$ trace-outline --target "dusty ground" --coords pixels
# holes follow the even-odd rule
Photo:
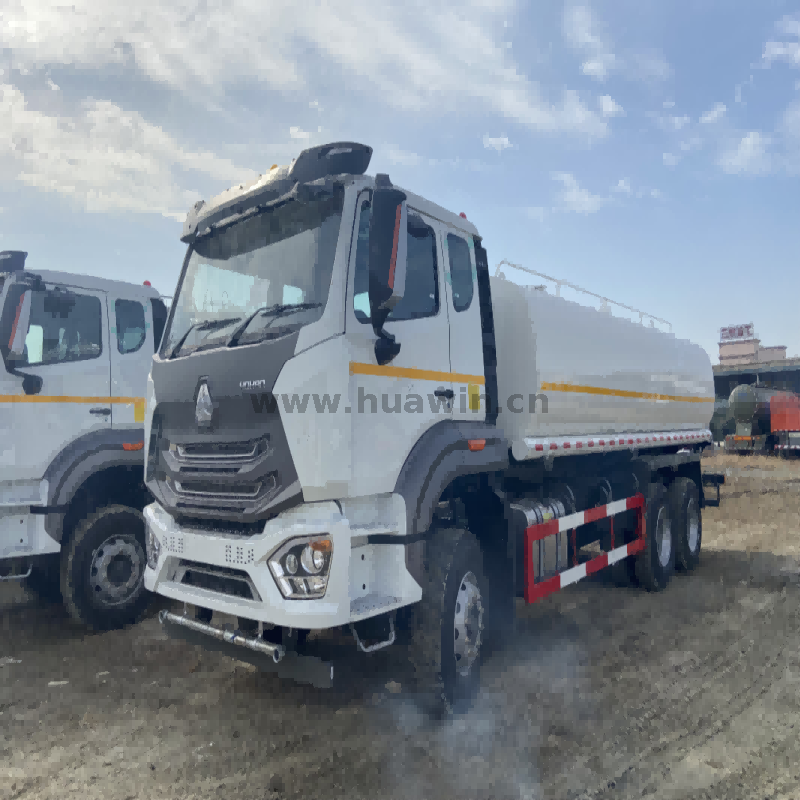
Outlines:
[[[90,637],[68,624],[59,608],[38,604],[17,587],[0,587],[0,797],[40,799],[227,798],[466,798],[800,798],[800,521],[800,461],[717,455],[707,460],[705,470],[729,469],[721,507],[704,512],[704,557],[696,574],[677,576],[665,592],[653,595],[587,580],[533,607],[520,607],[517,647],[492,657],[484,669],[484,692],[467,718],[436,724],[427,721],[407,689],[408,668],[401,651],[356,658],[349,643],[337,672],[340,689],[320,691],[295,686],[228,660],[164,639],[154,616],[132,630]]]

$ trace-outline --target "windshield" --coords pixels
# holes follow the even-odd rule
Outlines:
[[[190,257],[174,303],[174,314],[162,344],[162,354],[169,357],[228,344],[245,344],[285,335],[322,317],[328,297],[341,220],[343,193],[337,191],[336,196],[311,202],[292,201],[271,211],[243,220],[199,240],[190,249]]]

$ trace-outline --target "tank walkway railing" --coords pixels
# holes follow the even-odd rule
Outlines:
[[[603,302],[603,310],[607,310],[609,303],[639,315],[639,321],[643,326],[645,317],[650,319],[650,327],[654,327],[654,321],[667,325],[671,334],[673,325],[666,320],[602,296],[571,283],[565,280],[556,278],[520,265],[504,260],[495,267],[495,277],[506,277],[499,269],[504,265],[550,281],[556,285],[556,296],[560,297],[561,287],[564,286],[598,299]],[[542,286],[536,288],[546,288]]]

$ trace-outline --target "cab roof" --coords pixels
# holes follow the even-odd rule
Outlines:
[[[39,275],[45,283],[61,285],[75,289],[105,292],[120,298],[153,299],[160,299],[161,295],[157,290],[149,286],[79,274],[58,271],[27,269],[22,274],[30,274]]]
[[[332,178],[354,181],[360,188],[373,188],[375,179],[365,175],[373,152],[370,146],[352,142],[338,142],[305,149],[287,166],[274,165],[268,172],[248,182],[233,186],[206,202],[201,200],[188,212],[181,238],[183,242],[191,242],[197,233],[225,219],[230,219],[256,206],[271,202],[296,190],[298,186]],[[428,200],[402,189],[407,194],[409,207],[473,236],[480,236],[475,226],[465,218],[447,210]]]

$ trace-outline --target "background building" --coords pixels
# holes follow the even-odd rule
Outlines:
[[[800,358],[787,358],[785,346],[762,346],[759,338],[755,335],[754,327],[752,323],[745,325],[733,326],[720,329],[719,346],[719,364],[713,366],[716,396],[720,399],[727,399],[734,388],[741,384],[761,383],[771,388],[784,389],[800,393]]]

